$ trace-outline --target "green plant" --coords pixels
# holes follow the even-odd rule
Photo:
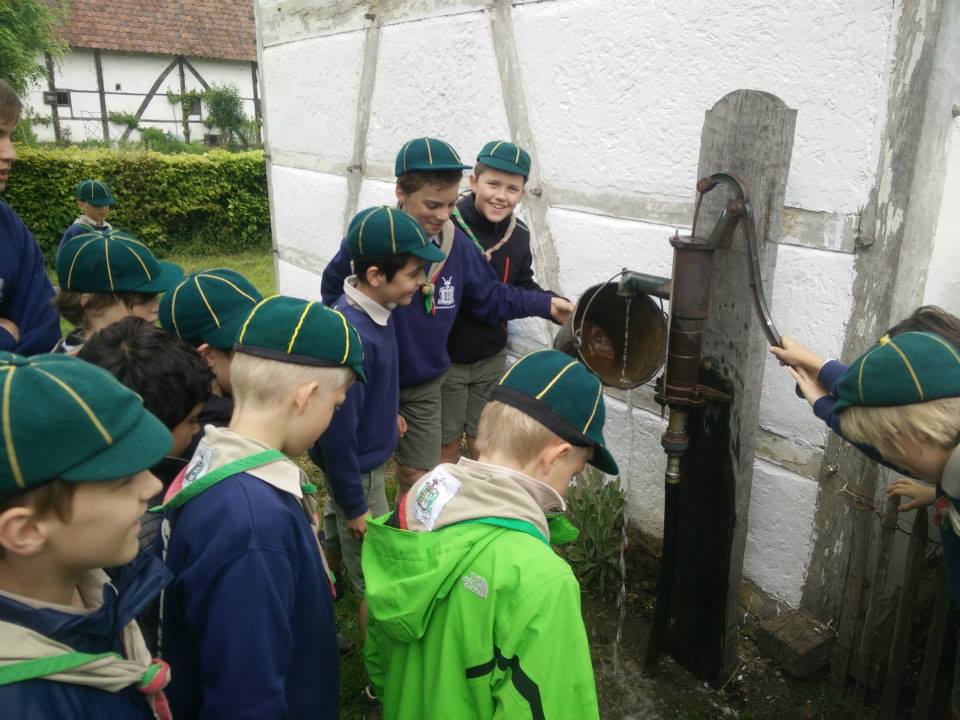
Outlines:
[[[237,87],[231,84],[213,84],[202,96],[208,113],[204,123],[209,128],[219,128],[228,144],[236,143],[246,148],[252,144],[258,127],[255,121],[249,120],[243,111],[242,101]]]
[[[195,90],[190,90],[181,94],[168,90],[166,94],[167,98],[171,105],[179,105],[184,116],[189,115],[194,102],[203,99],[203,93]]]
[[[141,150],[80,149],[75,147],[34,149],[22,146],[4,197],[28,225],[51,263],[61,234],[75,217],[74,188],[79,180],[93,176],[109,184],[118,202],[111,212],[110,221],[114,227],[130,232],[160,254],[189,253],[204,255],[270,250],[270,223],[263,152],[230,153],[216,150],[197,155],[185,154],[167,155]]]
[[[186,153],[191,154],[201,154],[209,150],[202,143],[196,142],[187,143],[170,133],[157,128],[148,127],[141,130],[140,142],[144,149],[166,154]]]
[[[562,548],[562,553],[566,558],[585,589],[602,597],[615,593],[621,582],[620,553],[622,548],[626,500],[618,478],[605,479],[605,475],[589,467],[569,489],[566,497],[571,521],[581,531],[577,540]]]
[[[132,130],[137,128],[139,124],[139,120],[136,114],[132,113],[116,111],[112,111],[108,113],[108,118],[110,122],[120,127],[128,128]]]
[[[45,53],[49,53],[54,60],[59,59],[67,50],[67,46],[58,36],[58,29],[66,22],[68,15],[67,3],[62,0],[0,0],[0,77],[8,81],[22,98],[35,80],[46,76],[46,69],[36,61]]]

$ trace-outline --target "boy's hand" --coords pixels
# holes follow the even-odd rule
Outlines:
[[[0,327],[11,335],[16,343],[20,341],[20,331],[18,325],[13,321],[6,318],[0,318]]]
[[[903,512],[932,505],[936,500],[936,494],[935,487],[904,478],[899,478],[887,487],[886,492],[888,497],[896,496],[910,498],[911,500],[900,505],[898,511]]]
[[[362,539],[367,531],[367,519],[373,517],[369,511],[356,518],[347,520],[346,523],[347,529],[351,536],[357,539]]]
[[[403,416],[398,414],[397,419],[397,425],[398,429],[399,437],[404,437],[407,432],[408,428],[407,422]]]
[[[788,336],[783,336],[781,340],[783,347],[770,346],[770,351],[782,364],[796,368],[802,368],[815,377],[825,362],[823,358]]]
[[[812,373],[802,367],[796,367],[786,366],[786,371],[794,378],[801,393],[812,407],[818,399],[829,395],[828,391],[823,387]]]
[[[551,317],[554,322],[562,325],[566,323],[572,315],[575,309],[575,305],[571,301],[558,297],[553,297],[551,300]]]

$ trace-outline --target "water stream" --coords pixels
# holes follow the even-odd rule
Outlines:
[[[622,354],[621,365],[620,382],[621,386],[628,384],[627,374],[629,357],[630,314],[632,300],[632,296],[627,296],[625,302],[625,321],[623,347]],[[629,396],[632,398],[632,391]]]
[[[628,422],[627,424],[629,436],[627,463],[621,465],[621,485],[627,504],[624,509],[619,554],[619,567],[621,575],[621,584],[617,596],[618,620],[613,649],[613,666],[615,675],[620,676],[622,671],[620,651],[627,606],[626,600],[627,574],[625,555],[628,542],[627,528],[628,506],[632,499],[631,492],[635,438],[635,424],[633,390],[626,390]],[[627,346],[627,336],[625,335],[624,345]]]

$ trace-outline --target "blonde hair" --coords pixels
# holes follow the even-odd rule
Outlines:
[[[903,442],[908,439],[917,440],[920,432],[925,433],[931,441],[947,449],[956,445],[960,436],[960,398],[952,397],[914,404],[897,406],[851,406],[842,411],[840,418],[841,428],[845,437],[854,442],[870,445],[884,456],[907,453]]]
[[[478,453],[498,453],[511,458],[523,465],[533,461],[547,446],[563,441],[561,438],[535,419],[510,405],[497,401],[490,401],[484,406],[478,426],[476,442]]]
[[[348,367],[326,367],[288,363],[252,355],[239,351],[234,353],[230,367],[230,379],[236,404],[251,403],[257,405],[266,405],[279,404],[299,387],[310,382],[318,382],[322,393],[326,395],[352,383],[355,377],[354,371]]]

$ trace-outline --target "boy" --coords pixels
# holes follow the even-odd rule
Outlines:
[[[363,555],[370,619],[366,649],[367,670],[383,701],[386,720],[428,717],[487,720],[495,717],[598,718],[598,710],[587,637],[580,613],[580,588],[569,566],[550,548],[550,513],[565,509],[564,494],[573,476],[589,462],[610,475],[619,471],[603,440],[604,409],[601,383],[583,364],[558,351],[546,350],[525,355],[502,376],[482,413],[477,436],[479,460],[461,459],[457,465],[443,464],[417,482],[387,521],[370,521]]]
[[[504,141],[490,141],[480,152],[469,180],[471,193],[461,198],[453,215],[460,228],[478,245],[497,276],[503,283],[539,292],[545,292],[533,279],[530,233],[525,223],[516,216],[514,209],[521,199],[531,166],[530,155],[517,145]],[[505,369],[507,334],[507,323],[492,325],[479,321],[466,313],[459,313],[454,323],[446,346],[452,362],[441,387],[442,462],[456,462],[465,433],[470,456],[476,457],[475,441],[479,417],[491,389]]]
[[[404,494],[415,481],[439,462],[441,441],[441,383],[450,363],[446,347],[450,330],[459,310],[492,324],[522,317],[537,316],[564,323],[574,310],[569,301],[505,285],[498,280],[489,264],[469,239],[450,219],[457,200],[462,172],[466,167],[450,144],[431,138],[419,138],[408,142],[400,149],[395,162],[396,192],[399,206],[414,218],[445,255],[445,260],[433,263],[426,270],[427,281],[409,305],[398,308],[394,314],[400,366],[400,412],[406,423],[407,431],[399,440],[396,455],[399,491]],[[324,303],[333,304],[342,292],[343,281],[350,273],[349,250],[343,245],[323,273],[321,290]]]
[[[0,200],[0,273],[0,350],[32,355],[51,351],[60,339],[59,317],[51,302],[55,293],[45,271],[43,255],[32,235],[21,220],[5,201]],[[15,92],[7,82],[0,78],[0,194],[4,191],[17,155],[12,140],[23,107]]]
[[[91,179],[79,181],[76,187],[75,195],[77,205],[81,213],[65,231],[58,245],[58,253],[67,241],[78,235],[94,231],[112,230],[112,226],[106,220],[111,206],[115,205],[115,200],[109,188],[105,183]]]
[[[174,717],[203,719],[336,718],[338,714],[338,654],[328,577],[316,534],[313,511],[304,496],[305,475],[289,457],[304,454],[327,427],[355,377],[365,382],[360,338],[342,315],[317,303],[275,295],[258,303],[244,322],[236,342],[231,374],[236,406],[229,429],[208,426],[192,460],[168,492],[164,519],[165,560],[176,577],[163,596],[161,655],[178,670],[168,692]]]
[[[59,252],[56,259],[56,268],[60,290],[54,303],[66,319],[77,327],[55,348],[58,352],[75,353],[94,333],[127,316],[137,316],[151,323],[156,322],[159,303],[158,294],[170,290],[182,276],[182,270],[174,264],[158,260],[145,245],[126,233],[108,230],[103,232],[91,232],[72,238]]]
[[[152,661],[133,618],[171,577],[158,559],[146,553],[137,557],[139,519],[161,484],[147,469],[164,457],[171,445],[170,432],[144,408],[139,397],[105,371],[81,360],[60,355],[45,355],[29,358],[4,353],[0,356],[5,412],[0,459],[0,705],[6,718],[169,718],[162,692],[169,670]],[[100,568],[124,566],[110,580]]]
[[[160,300],[159,319],[161,327],[197,349],[207,363],[214,375],[212,391],[199,416],[201,430],[181,455],[189,460],[195,450],[203,428],[208,424],[220,427],[228,425],[233,411],[232,389],[230,379],[230,368],[234,344],[244,321],[252,308],[264,298],[253,284],[238,272],[223,268],[196,271],[187,275],[168,293]]]
[[[385,514],[388,509],[384,488],[384,465],[395,449],[398,437],[399,371],[395,331],[391,318],[392,308],[409,305],[424,281],[423,263],[443,260],[443,253],[427,239],[414,219],[402,211],[388,207],[376,207],[359,212],[350,223],[346,241],[356,274],[345,279],[342,296],[333,305],[357,330],[364,346],[363,366],[368,383],[352,385],[345,402],[311,452],[312,459],[322,468],[330,490],[329,510],[326,514],[324,548],[343,559],[355,587],[362,598],[361,544],[368,518]],[[366,606],[361,598],[359,613],[361,633],[366,629]]]

